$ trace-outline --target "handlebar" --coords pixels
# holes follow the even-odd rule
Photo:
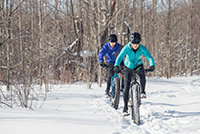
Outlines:
[[[136,73],[136,74],[144,70],[131,70],[132,73]],[[144,69],[145,74],[146,73],[150,72],[154,72],[149,69]],[[126,71],[122,69],[121,69],[119,73],[123,73],[122,74]],[[108,66],[109,65],[105,64],[107,66],[102,67],[105,68],[103,67],[108,68]]]
[[[144,69],[145,74],[146,73],[151,72],[154,72],[152,70],[148,69]]]
[[[148,69],[143,69],[145,70],[132,70],[130,71],[134,74],[136,74],[143,71],[146,73],[150,72],[154,72]],[[123,72],[127,71],[129,70],[121,70],[121,73],[125,73]]]

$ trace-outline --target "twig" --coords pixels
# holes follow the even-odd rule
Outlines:
[[[0,103],[1,103],[8,106],[8,107],[12,108],[10,105],[4,102],[0,101]]]
[[[62,105],[60,103],[59,105],[56,109],[57,112],[58,108]]]

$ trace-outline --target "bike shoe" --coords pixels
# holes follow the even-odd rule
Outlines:
[[[109,91],[110,90],[105,90],[105,96],[108,97],[110,96]]]
[[[127,106],[126,108],[125,106],[123,109],[123,114],[124,116],[128,116],[129,115],[128,110]]]
[[[146,98],[146,94],[145,93],[141,93],[141,98],[144,98],[142,99]]]

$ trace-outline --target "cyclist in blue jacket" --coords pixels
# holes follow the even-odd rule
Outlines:
[[[126,57],[124,61],[124,76],[123,74],[124,80],[124,89],[123,93],[124,105],[123,113],[128,113],[128,100],[129,90],[131,78],[132,75],[131,70],[141,70],[138,74],[140,78],[141,90],[141,98],[146,98],[146,94],[145,89],[146,81],[144,69],[143,65],[142,56],[143,55],[146,57],[150,64],[149,71],[154,71],[155,69],[154,59],[153,58],[147,48],[141,44],[140,43],[141,39],[141,35],[139,33],[135,32],[131,34],[131,41],[125,46],[123,48],[116,59],[115,66],[114,70],[116,73],[120,71],[119,67],[120,63],[125,56],[127,56]]]
[[[116,58],[120,51],[123,47],[121,44],[117,43],[117,36],[114,34],[110,34],[108,40],[109,38],[109,42],[105,43],[102,48],[100,52],[98,53],[98,57],[100,65],[100,66],[105,67],[107,67],[108,78],[107,81],[107,87],[105,91],[105,95],[109,95],[108,92],[109,94],[109,89],[111,85],[111,79],[114,74],[114,66]],[[103,58],[106,54],[107,60],[108,65],[104,63],[104,59]],[[119,67],[121,63],[122,64],[120,61],[119,65]]]

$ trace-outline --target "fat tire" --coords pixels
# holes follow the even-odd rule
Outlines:
[[[131,108],[131,112],[132,120],[133,120],[135,124],[139,125],[140,123],[140,108],[139,110],[140,104],[140,98],[139,94],[140,96],[139,89],[140,91],[140,86],[137,84],[133,85],[135,84],[133,84],[130,89],[130,94]]]
[[[141,104],[141,87],[138,83],[138,101],[139,99],[138,103],[139,101],[139,107]]]
[[[111,98],[111,106],[115,109],[117,110],[119,105],[120,95],[120,82],[119,78],[115,77],[114,79],[113,77],[113,93],[110,98]]]

